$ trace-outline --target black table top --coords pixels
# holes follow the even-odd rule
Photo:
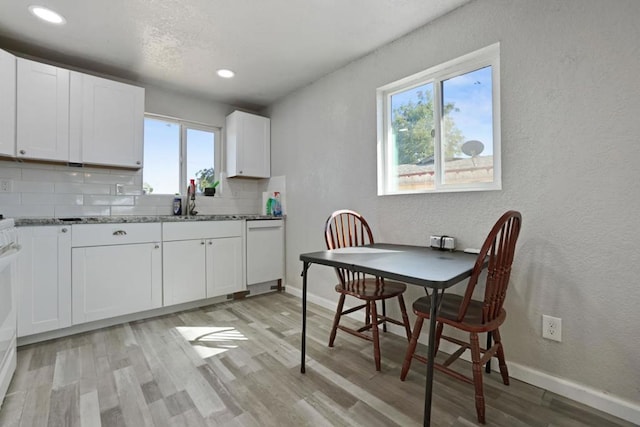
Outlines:
[[[337,249],[301,254],[300,260],[305,262],[352,270],[420,286],[438,289],[447,288],[470,276],[478,255],[457,251],[442,251],[426,247],[378,243],[370,245]]]

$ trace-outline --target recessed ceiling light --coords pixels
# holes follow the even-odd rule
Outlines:
[[[32,5],[29,6],[29,10],[32,14],[41,19],[47,22],[60,25],[65,24],[66,22],[65,18],[56,12],[43,6]]]
[[[223,78],[231,78],[235,76],[235,73],[232,71],[228,69],[220,69],[216,71],[218,75],[219,76]]]

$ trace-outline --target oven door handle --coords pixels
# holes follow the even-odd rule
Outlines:
[[[4,268],[10,264],[17,256],[21,249],[22,248],[18,245],[12,245],[9,250],[5,252],[0,255],[0,271],[4,270]]]

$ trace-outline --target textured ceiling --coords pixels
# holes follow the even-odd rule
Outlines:
[[[0,47],[46,60],[142,83],[148,83],[181,91],[217,101],[256,109],[267,105],[298,88],[304,86],[391,41],[460,6],[470,0],[84,0],[51,0],[36,2],[29,0],[2,0],[0,4]],[[56,26],[38,21],[28,11],[28,6],[33,3],[46,5],[62,14],[68,22],[65,26]],[[221,80],[214,72],[220,68],[231,68],[237,73],[233,80]]]

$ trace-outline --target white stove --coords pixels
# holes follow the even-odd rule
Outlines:
[[[0,223],[0,406],[2,403],[16,367],[16,269],[16,260],[20,247],[17,241],[17,233],[13,219],[2,219]]]

